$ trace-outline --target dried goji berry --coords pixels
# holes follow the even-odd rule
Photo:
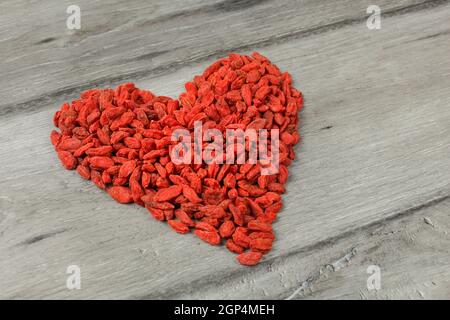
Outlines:
[[[216,245],[220,244],[221,240],[220,236],[219,235],[216,231],[206,231],[197,229],[194,232],[199,238],[208,243],[212,245]]]
[[[232,239],[228,239],[226,242],[226,246],[229,250],[230,251],[234,253],[240,254],[244,252],[244,248],[240,246],[235,243],[234,243]]]
[[[263,254],[271,249],[274,238],[272,224],[282,206],[280,194],[285,193],[285,184],[289,176],[288,167],[295,157],[294,146],[300,139],[297,113],[303,108],[303,97],[301,92],[292,87],[292,78],[289,73],[283,72],[258,52],[250,56],[234,54],[215,62],[199,75],[185,85],[186,91],[176,100],[136,88],[133,83],[126,83],[114,89],[94,89],[83,92],[80,98],[70,103],[64,103],[53,117],[53,123],[60,131],[52,130],[50,139],[65,169],[76,169],[79,174],[107,192],[120,203],[134,202],[147,208],[154,218],[161,221],[166,220],[175,231],[182,233],[189,232],[189,227],[195,227],[195,234],[203,240],[214,245],[220,244],[223,237],[227,239],[226,246],[232,252],[239,253],[238,262],[247,265],[253,265],[259,262]],[[248,160],[251,144],[246,141],[245,146],[227,146],[226,153],[231,152],[236,159],[245,160],[236,164],[225,163],[227,154],[214,150],[214,157],[224,162],[212,161],[213,153],[201,163],[176,164],[171,157],[174,145],[171,134],[178,128],[193,133],[195,121],[201,121],[202,128],[219,130],[225,139],[227,129],[279,130],[279,172],[264,176],[262,169],[268,166],[262,160],[255,163]],[[201,144],[200,148],[205,156],[208,143]],[[273,151],[266,146],[266,154]],[[251,252],[243,252],[250,247]]]
[[[177,196],[181,194],[183,187],[178,185],[174,185],[169,187],[161,189],[157,192],[153,199],[158,202],[162,202],[170,200],[177,197]]]
[[[185,233],[189,233],[189,227],[184,224],[183,222],[175,220],[168,220],[168,223],[172,228],[174,230],[178,233],[185,234]]]
[[[77,164],[77,160],[70,152],[66,151],[58,151],[58,156],[61,162],[66,169],[71,170],[76,168]]]
[[[111,196],[113,198],[120,203],[128,203],[133,202],[133,199],[131,191],[129,188],[121,186],[113,186],[109,188],[108,187],[107,191]]]
[[[231,237],[235,229],[234,223],[230,220],[226,220],[228,221],[223,222],[219,229],[219,232],[222,238],[227,238]]]
[[[251,266],[255,265],[259,263],[262,257],[262,253],[258,252],[244,252],[246,253],[242,253],[236,257],[239,263],[247,266]]]

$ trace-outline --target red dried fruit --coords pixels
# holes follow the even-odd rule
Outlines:
[[[201,208],[200,211],[204,212],[204,215],[210,218],[215,219],[221,219],[225,217],[226,216],[226,212],[225,211],[221,206],[213,205],[209,205]]]
[[[190,201],[194,203],[197,203],[202,202],[202,199],[200,198],[199,197],[193,188],[192,188],[186,184],[185,184],[182,186],[183,190],[183,195]]]
[[[106,186],[104,182],[103,181],[101,173],[99,171],[92,169],[91,172],[91,178],[92,182],[96,185],[101,189],[105,190],[106,188]]]
[[[209,223],[201,221],[196,223],[195,228],[200,230],[207,231],[216,231],[216,228]]]
[[[61,134],[54,130],[53,129],[50,136],[51,142],[55,147],[57,145],[60,140],[61,136]]]
[[[82,165],[78,165],[76,170],[80,175],[82,177],[87,180],[90,179],[90,169],[87,167]]]
[[[195,225],[195,223],[184,210],[178,209],[179,210],[175,210],[175,215],[177,218],[179,220],[184,224],[190,227],[194,227]]]
[[[161,189],[157,192],[153,199],[154,201],[161,202],[167,201],[175,198],[179,195],[181,194],[183,188],[178,185],[174,185],[169,187]]]
[[[93,142],[89,142],[75,150],[73,154],[75,157],[79,157],[83,156],[83,155],[87,150],[91,149],[94,145],[94,143]]]
[[[147,210],[151,213],[154,218],[160,221],[164,221],[165,219],[164,210],[155,208],[149,207],[146,205]]]
[[[92,148],[88,149],[85,151],[88,156],[106,156],[110,154],[113,150],[113,147],[109,146],[100,146],[102,147]]]
[[[235,228],[235,227],[234,223],[230,220],[226,220],[221,226],[220,225],[219,232],[222,238],[227,238],[231,237],[234,232]]]
[[[251,239],[250,244],[250,246],[251,250],[256,251],[264,252],[269,251],[272,247],[272,245],[273,239],[267,238],[254,238],[256,239]]]
[[[66,169],[71,170],[75,169],[77,165],[77,160],[70,152],[66,151],[59,151],[58,154],[58,156],[61,162]]]
[[[272,232],[272,226],[268,223],[263,222],[256,220],[252,220],[247,225],[250,230],[265,232]]]
[[[169,202],[158,202],[152,201],[146,202],[145,196],[142,196],[141,199],[148,207],[151,207],[159,209],[164,210],[174,209],[175,206]],[[155,196],[152,196],[152,200],[154,197]]]
[[[262,253],[258,252],[244,252],[246,253],[241,253],[241,254],[237,256],[237,260],[240,264],[248,266],[252,266],[258,264],[260,261],[262,257]]]
[[[216,245],[220,244],[221,240],[220,235],[215,231],[206,231],[198,229],[197,228],[194,232],[199,238],[208,243],[212,245]]]
[[[174,230],[178,233],[183,234],[188,233],[190,232],[189,227],[184,224],[183,222],[175,220],[168,220],[168,223],[172,228]]]
[[[82,142],[78,139],[73,137],[62,140],[61,139],[59,143],[57,146],[57,150],[62,151],[73,151],[79,148],[82,144]]]
[[[235,243],[234,243],[232,239],[230,239],[226,241],[226,246],[228,249],[230,251],[234,253],[240,254],[244,252],[244,248],[240,246]]]
[[[105,190],[120,203],[134,202],[147,208],[155,219],[167,222],[177,233],[188,233],[190,227],[195,227],[195,234],[208,243],[216,245],[226,239],[226,247],[232,252],[240,254],[238,261],[245,265],[255,265],[269,251],[275,238],[272,231],[272,224],[282,207],[281,194],[285,192],[285,184],[289,176],[288,165],[295,159],[294,146],[301,139],[298,130],[298,113],[304,104],[302,94],[292,86],[292,78],[287,72],[283,73],[265,57],[255,52],[250,56],[232,54],[217,61],[185,85],[186,92],[181,94],[177,100],[155,95],[148,91],[138,89],[131,83],[123,84],[115,89],[91,90],[82,93],[81,98],[72,102],[63,104],[53,117],[53,122],[60,132],[53,130],[49,137],[65,169],[75,169],[85,179],[89,179],[100,188]],[[246,161],[233,164],[217,161],[186,164],[177,164],[170,155],[175,145],[171,138],[175,129],[184,129],[192,135],[195,121],[201,121],[203,129],[214,129],[226,136],[226,129],[279,130],[279,172],[271,175],[264,175],[262,169],[268,165],[262,161],[255,163],[247,162],[251,145],[246,142],[245,146],[232,146],[226,148],[238,159],[242,158]],[[217,160],[225,160],[225,153],[213,153]],[[199,144],[204,154],[209,143]],[[272,151],[268,142],[267,153]],[[272,138],[271,132],[268,136],[269,143]]]
[[[103,170],[113,166],[114,165],[114,161],[111,158],[107,157],[99,156],[95,156],[88,159],[91,167],[97,169],[103,169]]]
[[[235,243],[240,246],[244,248],[248,248],[250,244],[251,239],[250,238],[243,230],[242,228],[237,228],[235,232],[233,233],[232,238]]]
[[[274,240],[275,239],[275,235],[274,237],[273,233],[263,232],[253,232],[248,236],[252,239],[262,238],[263,239],[270,239]]]
[[[134,160],[130,160],[126,162],[120,167],[120,169],[118,175],[119,177],[124,178],[128,177],[133,171],[136,167],[136,161]]]
[[[113,186],[109,188],[108,187],[107,191],[117,202],[125,204],[125,203],[129,203],[133,202],[132,192],[129,188],[121,186]]]

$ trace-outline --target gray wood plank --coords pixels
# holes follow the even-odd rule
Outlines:
[[[0,56],[4,58],[0,68],[0,114],[47,107],[57,96],[64,95],[73,98],[83,89],[98,85],[106,85],[140,77],[153,77],[211,57],[218,57],[234,50],[247,50],[264,45],[289,41],[354,23],[365,24],[366,8],[373,3],[369,0],[360,0],[356,6],[352,0],[320,1],[313,0],[251,1],[247,0],[199,1],[174,1],[166,8],[166,1],[138,1],[131,5],[126,2],[114,1],[108,4],[83,0],[77,2],[81,9],[82,28],[78,33],[66,29],[66,9],[73,1],[66,0],[44,3],[38,2],[34,3],[10,1],[3,6],[12,10],[1,10],[0,39]],[[448,1],[438,0],[402,0],[398,1],[380,0],[377,4],[383,8],[383,14],[388,16],[440,5]]]
[[[202,289],[189,292],[176,293],[171,298],[212,299],[245,299],[250,296],[259,298],[284,299],[422,299],[450,299],[450,217],[448,213],[450,209],[450,199],[427,207],[416,210],[407,215],[398,216],[390,220],[377,223],[345,237],[339,241],[331,241],[322,243],[313,250],[294,254],[276,260],[269,265],[248,275],[244,279],[237,277],[218,285],[205,285]],[[371,266],[378,266],[380,271],[380,288],[377,290],[367,287],[367,279],[372,275]]]
[[[268,56],[276,63],[293,74],[296,84],[305,94],[306,106],[302,114],[302,143],[298,149],[299,159],[293,164],[284,208],[275,226],[278,240],[263,264],[254,268],[240,267],[224,248],[214,248],[189,235],[184,237],[170,232],[168,226],[154,221],[141,207],[119,205],[73,172],[62,170],[48,140],[52,114],[65,95],[56,95],[46,107],[29,104],[34,112],[11,112],[0,119],[0,240],[0,297],[5,298],[140,298],[195,297],[242,298],[286,297],[320,266],[349,253],[352,234],[360,237],[364,250],[371,250],[362,232],[386,219],[406,217],[423,207],[445,201],[450,195],[450,164],[448,156],[450,112],[447,107],[450,101],[448,82],[450,74],[448,20],[450,16],[450,6],[444,5],[385,17],[381,31],[368,31],[363,20],[319,33],[253,48]],[[178,95],[185,81],[201,71],[213,59],[209,58],[200,62],[185,65],[173,72],[139,79],[138,84],[161,94]],[[438,253],[448,253],[447,238],[430,240],[431,251],[404,260],[397,268],[411,261],[417,266],[421,257],[434,259]],[[316,297],[345,297],[353,294],[346,285],[319,283],[321,290]],[[81,266],[82,289],[70,291],[65,286],[67,265]],[[442,268],[430,265],[428,270],[440,280],[448,275]],[[351,269],[345,277],[350,280],[362,277]],[[275,289],[271,291],[259,285],[265,278]],[[306,272],[287,275],[293,266]],[[343,244],[325,251],[323,244]],[[386,266],[396,263],[391,256],[386,258]],[[287,276],[288,282],[277,282],[273,279]],[[84,82],[77,76],[70,87]],[[32,91],[24,100],[35,99]],[[441,290],[436,294],[441,297],[449,291]],[[112,68],[108,74],[121,73]],[[221,289],[210,291],[211,285]],[[309,256],[321,257],[307,261]]]
[[[379,226],[370,232],[365,238],[361,238],[361,247],[353,247],[355,254],[348,261],[339,260],[333,264],[325,265],[322,274],[313,281],[308,283],[306,290],[298,292],[295,298],[324,299],[450,299],[450,236],[448,232],[450,228],[450,217],[448,213],[450,208],[450,201],[447,200],[432,207],[421,210],[411,217],[405,217],[391,224]],[[368,290],[366,285],[368,276],[367,269],[370,265],[376,265],[380,267],[380,282],[381,288],[377,290]]]

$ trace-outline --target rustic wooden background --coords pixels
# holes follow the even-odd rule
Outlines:
[[[332,1],[312,0],[241,0],[111,1],[65,0],[39,1],[5,0],[0,3],[0,281],[0,298],[156,298],[247,298],[302,299],[331,298],[373,299],[450,299],[450,0],[336,0]],[[305,100],[301,129],[303,140],[296,150],[299,156],[292,167],[284,208],[275,226],[278,239],[273,250],[259,266],[248,268],[238,265],[227,249],[208,246],[192,235],[176,235],[167,225],[157,222],[142,207],[120,205],[74,172],[63,170],[49,141],[52,115],[62,102],[74,100],[85,88],[113,86],[126,81],[132,81],[161,95],[177,96],[183,89],[183,83],[216,59],[230,52],[248,53],[258,50],[293,75],[295,85],[303,91]],[[78,4],[81,9],[81,31],[66,29],[67,5]],[[373,3],[382,9],[381,30],[368,30],[366,9]],[[367,267],[377,264],[381,270],[381,290],[367,290]],[[68,265],[78,265],[81,269],[81,290],[67,290]]]

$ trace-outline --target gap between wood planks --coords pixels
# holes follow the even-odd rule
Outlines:
[[[444,198],[449,196],[443,194],[439,195],[437,194],[431,198],[431,200],[422,205],[411,206],[411,207],[405,210],[400,210],[397,212],[391,212],[396,216],[393,220],[389,219],[379,219],[373,222],[374,226],[379,226],[385,224],[382,222],[391,223],[395,222],[403,217],[407,217],[411,216],[417,212],[421,211],[421,206],[423,210],[424,209],[429,208],[444,202]],[[311,252],[315,250],[319,251],[324,248],[327,248],[327,245],[332,244],[333,240],[339,242],[339,243],[348,241],[348,237],[358,234],[362,231],[367,230],[369,224],[349,231],[349,234],[347,238],[334,238],[334,240],[332,238],[324,240],[322,246],[315,248],[316,243],[306,246],[302,248],[298,248],[296,255],[285,254],[278,260],[282,260],[286,257],[296,258],[303,253],[306,254],[311,254]],[[271,266],[278,259],[272,259],[275,261],[271,261],[260,269],[256,269],[255,268],[256,272],[265,270]],[[326,261],[330,261],[329,258],[335,256],[338,261],[340,256],[341,255],[336,255],[335,252],[331,252]],[[352,246],[346,247],[344,251],[344,252],[351,252]],[[225,278],[222,278],[222,280],[227,279],[229,275],[231,280],[233,277],[229,274],[225,274]],[[167,290],[167,295],[171,295],[173,291],[170,288],[168,292]],[[201,282],[199,281],[195,283],[201,283],[205,285],[205,281]],[[443,186],[445,190],[448,190],[448,186]],[[244,276],[252,273],[248,271],[246,275],[244,271]],[[323,264],[317,264],[315,268]],[[336,260],[332,259],[330,263]],[[317,282],[311,282],[312,285]],[[309,273],[314,275],[314,272]],[[294,289],[298,286],[294,286],[293,285]],[[163,297],[165,294],[163,290],[163,292]],[[289,291],[290,294],[293,291]],[[379,217],[380,214],[376,215]],[[309,277],[304,277],[307,279]],[[345,251],[346,250],[350,250],[350,251]],[[234,278],[235,280],[238,278]]]
[[[307,291],[312,291],[313,286],[323,278],[348,266],[350,262],[358,253],[357,246],[351,248],[342,255],[319,267],[315,272],[302,282],[300,286],[290,295],[285,299],[289,300],[297,298],[301,298],[301,295],[305,296]],[[450,195],[440,197],[436,198],[421,205],[416,206],[400,212],[386,219],[380,219],[380,220],[350,231],[347,235],[340,238],[322,245],[321,247],[335,243],[337,243],[341,239],[354,236],[358,232],[374,233],[372,232],[380,227],[389,229],[389,226],[399,222],[400,219],[411,218],[423,212],[424,209],[432,208],[444,202],[448,202]],[[434,228],[435,227],[431,219],[424,217],[422,222]],[[367,241],[371,241],[369,236]]]
[[[381,226],[388,227],[389,223],[394,223],[409,216],[413,216],[426,209],[431,208],[450,199],[450,194],[441,195],[437,195],[427,202],[400,211],[386,218],[380,219],[370,223],[347,231],[343,233],[293,251],[288,254],[275,257],[266,260],[253,269],[238,273],[233,272],[222,276],[216,281],[212,279],[199,279],[198,281],[191,283],[191,287],[218,286],[223,284],[225,278],[229,282],[236,281],[244,276],[262,272],[269,266],[270,267],[275,261],[292,259],[300,255],[307,256],[321,250],[333,245],[339,245],[339,242],[365,232],[369,232]],[[331,273],[345,267],[346,265],[357,253],[357,247],[351,247],[347,252],[330,260],[327,264],[321,266],[313,273],[301,282],[299,286],[284,297],[277,297],[291,299],[296,298],[300,292],[303,292],[309,288],[317,281],[321,279],[323,267],[332,267]],[[161,299],[161,293],[157,293],[157,297],[153,294],[146,295],[132,298],[141,299]],[[177,294],[169,294],[163,297],[169,299],[178,299]]]
[[[267,38],[252,42],[248,42],[244,45],[218,50],[207,52],[190,59],[185,59],[181,61],[176,61],[150,69],[122,74],[118,76],[114,76],[102,77],[92,80],[92,82],[65,88],[48,93],[43,96],[20,103],[7,104],[0,107],[0,117],[14,111],[15,113],[27,111],[31,105],[39,105],[35,110],[61,96],[68,95],[76,91],[83,91],[91,87],[94,82],[98,87],[132,79],[137,79],[147,77],[150,79],[175,71],[181,68],[213,58],[219,58],[224,56],[231,52],[251,50],[256,47],[260,48],[269,45],[278,44],[311,36],[342,28],[351,25],[364,22],[368,17],[359,15],[355,17],[303,30],[293,31],[280,35],[273,35]],[[433,8],[449,3],[450,0],[427,0],[421,3],[408,5],[408,6],[383,11],[382,15],[385,17],[390,17]],[[165,51],[151,53],[152,56],[166,54],[166,50]],[[185,14],[182,12],[171,15],[172,19]],[[212,5],[212,8],[216,8],[221,3]]]

